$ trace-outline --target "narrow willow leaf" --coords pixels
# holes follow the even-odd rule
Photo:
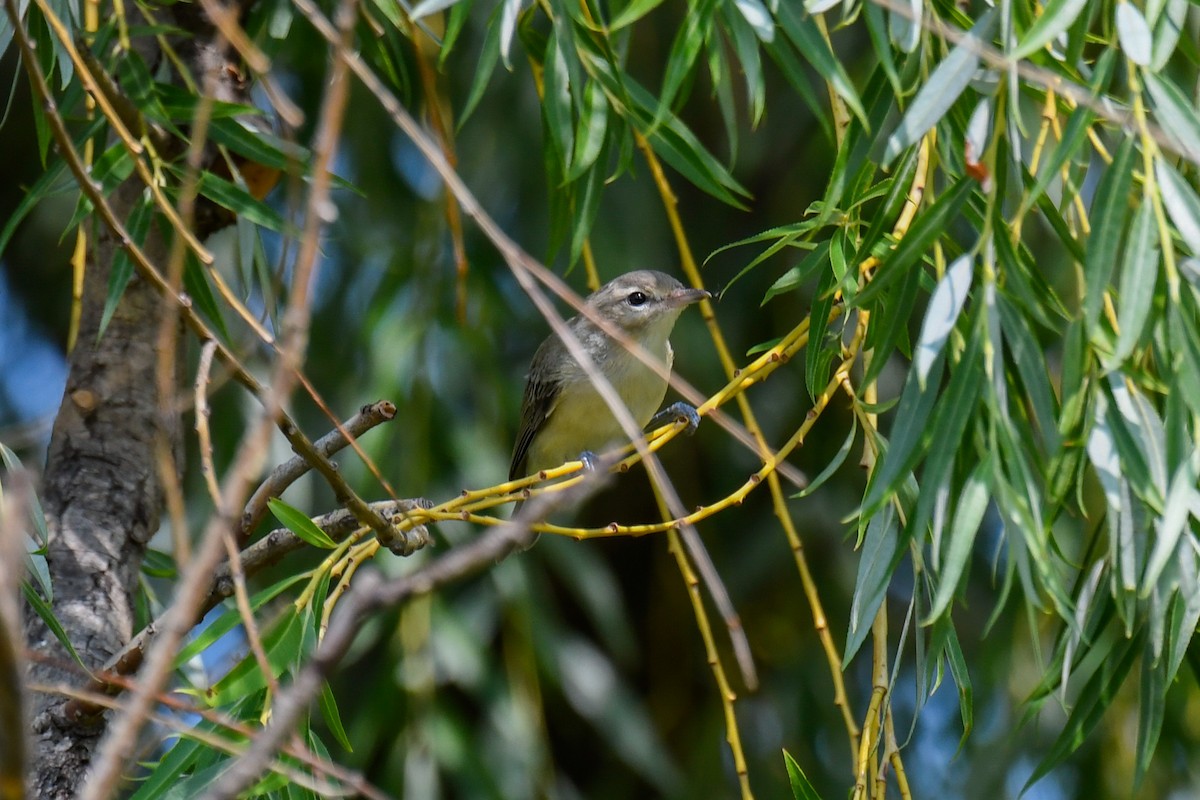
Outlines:
[[[207,273],[193,253],[189,251],[186,255],[185,260],[183,280],[185,290],[191,297],[196,308],[200,310],[209,320],[218,333],[226,342],[230,341],[230,336],[221,311],[221,307],[217,302],[208,280]]]
[[[971,419],[978,416],[978,403],[984,387],[983,352],[982,336],[972,334],[935,410],[928,438],[938,446],[932,447],[922,469],[922,482],[925,487],[949,486],[951,472],[963,438]],[[914,514],[910,517],[909,524],[914,530],[922,530],[935,512],[937,503],[942,501],[937,492],[925,488],[920,494]]]
[[[1191,642],[1200,624],[1200,578],[1197,567],[1198,556],[1192,548],[1187,547],[1178,562],[1178,569],[1180,577],[1180,588],[1168,631],[1169,639],[1165,649],[1167,654],[1168,668],[1166,674],[1167,686],[1173,683]]]
[[[1152,41],[1151,32],[1145,18],[1137,7],[1126,0],[1122,0],[1116,5],[1115,22],[1119,42],[1123,51],[1132,62],[1141,66],[1150,65],[1152,50]]]
[[[1156,493],[1159,500],[1166,497],[1168,480],[1164,423],[1152,405],[1136,386],[1115,373],[1109,373],[1108,379],[1117,412],[1132,439],[1132,444],[1145,465],[1149,480],[1146,491]],[[1136,477],[1137,468],[1131,469],[1130,454],[1125,454],[1124,470]],[[1118,430],[1118,448],[1122,445],[1122,431]]]
[[[1139,684],[1138,723],[1138,735],[1136,749],[1134,786],[1136,791],[1141,784],[1158,743],[1165,712],[1167,684],[1165,678],[1167,666],[1165,660],[1155,658],[1148,644],[1141,658],[1141,674]]]
[[[1045,356],[1026,320],[1009,300],[1001,295],[999,307],[1006,348],[1020,376],[1046,453],[1054,453],[1058,451],[1061,441],[1056,425],[1058,416],[1050,381]]]
[[[304,630],[299,614],[289,605],[282,617],[269,626],[262,634],[262,642],[272,673],[278,678],[288,666],[294,663],[302,645]],[[226,706],[266,687],[267,679],[255,658],[248,654],[202,696],[204,700],[210,707]]]
[[[763,305],[777,295],[792,291],[799,287],[822,267],[827,262],[830,246],[830,240],[824,240],[796,266],[790,269],[774,282],[765,294],[761,304]]]
[[[243,187],[205,170],[201,175],[199,189],[201,194],[240,217],[274,232],[283,233],[287,232],[287,226],[282,216],[268,204],[256,198]]]
[[[864,14],[868,32],[877,57],[882,68],[895,94],[900,95],[902,90],[901,83],[892,48],[885,28],[886,24],[883,10],[877,3],[865,3],[864,8]]]
[[[323,682],[319,700],[322,715],[335,739],[347,752],[353,752],[353,748],[344,728],[335,698],[328,682]]]
[[[802,770],[792,756],[785,749],[783,752],[785,763],[794,800],[821,800],[820,796],[812,786]]]
[[[928,441],[926,431],[937,394],[943,368],[946,360],[944,354],[936,360],[926,385],[922,388],[913,369],[909,370],[893,426],[891,445],[881,459],[872,474],[862,506],[863,514],[875,514],[888,497],[896,490],[921,455],[923,443]]]
[[[1155,29],[1153,48],[1153,56],[1150,69],[1157,72],[1162,70],[1176,50],[1186,19],[1189,6],[1189,0],[1167,0],[1164,14],[1159,15],[1152,23]],[[1155,19],[1152,15],[1151,20]]]
[[[955,595],[974,548],[974,543],[990,499],[988,486],[991,479],[992,461],[990,455],[976,467],[968,478],[961,493],[951,526],[949,544],[938,579],[937,592],[924,624],[928,624],[944,613]]]
[[[955,260],[947,269],[943,277],[937,284],[926,311],[914,358],[914,365],[919,383],[923,389],[931,366],[939,354],[953,329],[969,294],[973,277],[973,255],[964,255]]]
[[[228,608],[225,612],[201,629],[179,652],[175,657],[174,668],[179,669],[222,637],[240,625],[242,621],[240,611],[236,608]],[[308,575],[301,573],[286,578],[250,596],[249,604],[252,611],[256,611],[291,587],[302,581],[308,581]]]
[[[631,0],[613,20],[608,26],[609,34],[613,33],[640,19],[659,5],[664,0]]]
[[[909,269],[920,269],[919,262],[928,252],[934,241],[943,236],[951,223],[957,216],[975,184],[971,178],[962,178],[940,196],[934,205],[918,215],[913,225],[891,253],[884,258],[876,274],[867,287],[857,295],[855,305],[865,306],[876,298]]]
[[[422,0],[410,11],[410,17],[414,22],[432,14],[442,11],[452,6],[462,0]]]
[[[1151,72],[1143,72],[1144,81],[1154,105],[1154,110],[1164,133],[1175,145],[1176,149],[1195,163],[1200,163],[1200,119],[1194,106],[1184,93],[1174,83]]]
[[[1132,183],[1133,137],[1126,137],[1119,147],[1112,162],[1101,179],[1091,209],[1092,228],[1088,240],[1085,264],[1086,292],[1084,304],[1084,319],[1089,333],[1093,333],[1098,323],[1104,295],[1116,263],[1121,236],[1128,211],[1129,193]]]
[[[1113,435],[1107,420],[1107,401],[1102,394],[1096,396],[1095,421],[1087,442],[1087,452],[1101,485],[1111,515],[1118,516],[1121,512],[1122,501],[1120,488],[1121,476],[1121,467],[1120,458]]]
[[[1121,637],[1114,645],[1111,652],[1101,662],[1099,668],[1081,689],[1076,704],[1059,736],[1046,755],[1036,768],[1022,789],[1023,793],[1062,762],[1082,745],[1087,736],[1114,701],[1118,691],[1130,671],[1140,649],[1140,636],[1132,639]]]
[[[102,337],[115,312],[121,298],[133,273],[133,262],[126,247],[119,247],[114,255],[112,268],[109,274],[105,304],[97,336],[97,342]],[[126,222],[126,227],[131,243],[140,247],[144,245],[155,211],[153,199],[148,190],[143,192],[143,196],[134,206]]]
[[[670,114],[680,90],[688,79],[711,27],[711,21],[717,5],[715,0],[693,0],[689,5],[689,11],[672,42],[653,125],[655,127]]]
[[[884,164],[889,163],[904,150],[918,141],[938,123],[970,83],[979,64],[979,54],[983,41],[989,40],[996,17],[994,9],[990,9],[982,15],[969,32],[937,67],[920,89],[897,129],[889,138],[884,157]]]
[[[186,775],[194,772],[194,766],[202,751],[202,747],[198,739],[180,737],[138,786],[136,792],[131,795],[130,800],[153,800],[169,797],[172,790],[178,786]],[[206,723],[202,722],[197,728],[201,727]]]
[[[815,399],[823,391],[828,378],[835,351],[840,349],[840,340],[835,341],[828,335],[831,312],[834,302],[835,276],[831,270],[824,273],[817,287],[817,295],[810,310],[810,323],[809,340],[805,356],[805,381],[810,397]]]
[[[330,536],[314,524],[307,515],[277,498],[271,498],[268,502],[269,507],[274,516],[286,527],[304,541],[313,546],[325,549],[335,549],[338,545]]]
[[[799,3],[781,2],[776,12],[778,21],[789,38],[800,53],[834,89],[864,126],[868,127],[866,114],[857,91],[842,65],[818,30],[814,22],[799,12]]]
[[[896,563],[900,555],[899,530],[893,505],[888,504],[872,517],[867,526],[851,608],[846,647],[842,662],[843,668],[852,660],[868,634],[875,616],[882,603]]]
[[[851,450],[857,434],[857,417],[853,417],[851,430],[845,441],[828,465],[803,489],[791,497],[799,499],[810,495],[824,483],[841,467]]]
[[[543,64],[544,87],[542,107],[550,142],[560,161],[560,168],[565,173],[571,162],[574,145],[570,78],[558,35],[560,26],[556,26],[548,38]]]
[[[1126,245],[1120,281],[1120,292],[1117,317],[1121,333],[1111,360],[1113,364],[1120,364],[1131,354],[1141,337],[1150,313],[1158,278],[1159,255],[1157,227],[1152,203],[1147,196],[1143,201],[1134,219]]]
[[[594,164],[605,142],[607,127],[609,105],[603,90],[596,81],[588,81],[583,92],[583,107],[576,128],[573,159],[568,176],[569,180],[575,180]]]
[[[470,90],[457,124],[460,130],[469,118],[483,96],[500,55],[501,29],[499,18],[502,8],[497,8],[488,19],[484,40],[480,51],[479,64],[476,69]]]
[[[759,39],[766,43],[773,42],[775,35],[775,24],[768,9],[760,0],[734,0],[736,9],[751,27]],[[829,0],[818,0],[824,2]]]
[[[1009,55],[1012,60],[1024,59],[1042,48],[1068,29],[1087,5],[1087,0],[1051,0],[1034,23],[1029,29],[1020,43]]]
[[[511,71],[510,52],[511,46],[516,30],[517,23],[523,0],[503,0],[500,10],[499,34],[499,53],[505,67]]]
[[[1175,225],[1181,237],[1195,255],[1200,255],[1200,198],[1193,189],[1166,160],[1158,157],[1155,161],[1155,175],[1158,182],[1163,203],[1171,220]]]
[[[965,141],[966,152],[971,156],[972,160],[977,161],[982,158],[989,142],[992,129],[992,98],[983,98],[977,104],[969,120],[966,132]]]
[[[906,53],[911,53],[915,51],[920,42],[921,23],[923,18],[924,3],[920,0],[908,0],[908,8],[903,11],[896,9],[889,9],[889,33],[892,40],[900,50]]]
[[[21,583],[22,593],[26,601],[76,663],[86,672],[87,668],[83,661],[71,642],[64,628],[56,616],[52,608],[33,588],[31,583],[26,580]]]
[[[239,121],[231,119],[214,119],[209,126],[209,135],[215,143],[222,145],[256,163],[284,171],[298,169],[311,162],[311,152],[305,148],[286,141],[265,131],[252,130]]]
[[[1180,540],[1188,521],[1190,510],[1200,498],[1200,492],[1196,490],[1197,470],[1193,459],[1186,459],[1176,471],[1167,494],[1163,515],[1156,526],[1155,541],[1146,569],[1141,588],[1141,595],[1147,598],[1170,560],[1176,556]]]

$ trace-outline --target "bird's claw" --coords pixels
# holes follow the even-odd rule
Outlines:
[[[683,433],[690,435],[696,431],[700,422],[700,416],[694,407],[684,401],[676,401],[660,411],[653,417],[648,427],[654,428],[666,423],[676,421],[681,421],[687,423]]]
[[[600,460],[598,455],[594,452],[589,450],[585,450],[580,453],[579,460],[582,464],[585,472],[594,472],[598,469]]]

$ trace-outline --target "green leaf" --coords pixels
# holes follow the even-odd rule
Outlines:
[[[313,546],[324,549],[335,549],[338,545],[329,535],[315,525],[307,515],[277,498],[270,498],[268,502],[270,510],[281,523],[304,541]]]
[[[900,77],[897,70],[891,44],[887,34],[884,13],[883,9],[876,3],[864,3],[864,15],[869,36],[881,67],[887,78],[895,95],[900,96],[902,92]]]
[[[824,273],[817,287],[817,295],[811,307],[809,336],[805,359],[805,383],[811,398],[815,398],[823,391],[828,379],[829,371],[836,351],[840,350],[841,341],[831,341],[828,335],[831,313],[834,302],[835,273],[831,270]]]
[[[413,7],[410,16],[414,22],[432,14],[442,11],[462,1],[460,0],[422,0],[417,5]]]
[[[989,40],[996,16],[995,9],[989,9],[978,20],[969,32],[937,67],[920,89],[897,129],[889,138],[884,157],[884,163],[888,164],[907,148],[917,142],[940,121],[969,84],[979,64],[979,54],[983,41]]]
[[[1104,292],[1108,287],[1118,254],[1118,250],[1128,211],[1129,193],[1132,183],[1133,137],[1126,137],[1118,149],[1111,164],[1101,178],[1090,213],[1092,226],[1087,245],[1085,265],[1086,293],[1084,304],[1084,320],[1090,335],[1094,333],[1099,321]]]
[[[278,233],[288,233],[288,225],[279,213],[263,201],[257,199],[244,188],[210,172],[206,171],[201,174],[199,184],[199,192],[220,206],[253,223]]]
[[[872,473],[862,505],[863,514],[873,515],[897,488],[919,458],[927,440],[926,429],[937,395],[946,358],[944,354],[936,359],[924,386],[919,380],[914,369],[909,370],[893,425],[890,445]],[[971,338],[977,337],[977,331]]]
[[[184,288],[191,297],[195,305],[209,320],[216,329],[216,331],[226,342],[230,341],[230,336],[222,314],[208,281],[207,272],[190,250],[186,255],[183,278]]]
[[[1127,676],[1137,655],[1140,645],[1141,635],[1131,638],[1122,638],[1116,641],[1111,654],[1102,660],[1099,668],[1091,677],[1080,691],[1076,705],[1072,710],[1065,726],[1057,739],[1024,786],[1022,794],[1061,763],[1081,746],[1089,733],[1116,698],[1117,692]]]
[[[1200,117],[1187,97],[1175,84],[1152,73],[1143,71],[1142,75],[1147,89],[1153,102],[1155,114],[1159,119],[1163,133],[1174,143],[1176,150],[1194,162],[1200,162]]]
[[[568,174],[568,180],[575,180],[595,164],[606,140],[609,106],[602,87],[595,80],[588,80],[583,91],[584,104],[576,127],[573,157]]]
[[[783,752],[785,763],[794,800],[821,800],[820,796],[813,787],[795,760],[785,749]]]
[[[29,582],[26,580],[21,583],[22,593],[29,605],[49,629],[75,662],[86,671],[87,669],[79,654],[71,643],[67,634],[48,603],[35,591]]]
[[[850,663],[870,631],[874,619],[883,601],[895,567],[902,553],[899,540],[900,530],[896,520],[894,507],[889,503],[871,518],[864,538],[851,609],[845,652],[842,661],[843,670]]]
[[[99,328],[97,334],[97,342],[102,337],[116,309],[133,272],[133,262],[126,248],[118,247],[114,256],[112,268],[109,275],[106,299]],[[141,199],[134,206],[126,222],[126,229],[130,236],[130,241],[140,247],[144,247],[145,241],[155,214],[155,203],[149,191],[144,191]]]
[[[311,163],[311,151],[294,143],[286,141],[265,131],[249,128],[241,122],[233,119],[212,119],[209,128],[209,136],[215,143],[226,147],[231,151],[262,165],[287,172],[294,172]]]
[[[712,27],[712,18],[717,6],[716,0],[689,0],[689,9],[673,40],[667,59],[663,85],[657,105],[654,126],[669,115],[682,86],[691,74],[702,47]]]
[[[553,34],[548,37],[543,66],[544,88],[542,107],[550,142],[558,156],[564,172],[571,163],[574,145],[570,78],[560,39],[561,25],[555,25]]]
[[[990,498],[988,488],[993,467],[990,452],[969,476],[961,492],[950,531],[950,538],[938,577],[937,591],[925,623],[928,624],[939,617],[945,612],[957,591],[960,581],[972,554],[975,540]]]
[[[935,241],[944,235],[966,201],[974,185],[974,180],[967,178],[962,178],[945,192],[932,207],[917,215],[915,222],[893,251],[885,257],[871,283],[857,295],[854,305],[864,307],[889,287],[891,283],[911,268],[920,268],[919,263],[929,251]]]
[[[1200,493],[1196,488],[1198,474],[1194,459],[1189,458],[1184,461],[1175,472],[1168,490],[1163,513],[1156,527],[1153,547],[1146,568],[1141,587],[1141,597],[1148,597],[1166,566],[1175,557],[1190,558],[1189,554],[1178,554],[1178,547],[1192,508],[1200,501]]]
[[[1116,7],[1115,24],[1120,45],[1129,60],[1140,66],[1147,66],[1151,62],[1152,50],[1152,41],[1151,32],[1145,18],[1137,7],[1126,0],[1119,0]]]
[[[237,608],[229,608],[216,619],[207,625],[182,648],[176,656],[173,668],[178,669],[242,623],[240,612]],[[291,587],[300,582],[308,580],[308,576],[302,573],[284,578],[271,586],[252,595],[249,600],[251,610],[256,611]]]
[[[1120,333],[1116,347],[1111,357],[1111,363],[1115,365],[1121,363],[1131,354],[1141,338],[1150,313],[1158,276],[1159,256],[1157,228],[1152,201],[1146,196],[1135,216],[1125,248],[1125,256],[1120,279],[1120,291],[1117,316],[1120,329]]]
[[[273,674],[277,678],[296,661],[300,653],[304,630],[300,617],[293,608],[287,608],[282,617],[269,627],[262,635],[262,644]],[[266,687],[267,680],[253,654],[248,654],[219,681],[204,693],[204,701],[211,707],[221,707],[242,699]]]
[[[852,425],[850,433],[843,444],[828,465],[803,489],[792,496],[795,500],[808,496],[822,485],[841,467],[851,450],[857,434],[857,417],[852,417]]]
[[[811,19],[800,14],[800,3],[780,2],[776,10],[777,20],[798,51],[834,89],[864,126],[868,127],[867,117],[861,101],[841,62],[830,49],[829,45]]]
[[[1162,70],[1176,50],[1187,16],[1189,5],[1189,0],[1167,0],[1165,9],[1165,13],[1159,15],[1156,23],[1152,22],[1155,28],[1153,48],[1153,56],[1150,68],[1156,72]]]
[[[931,366],[940,353],[954,328],[971,288],[973,276],[973,255],[964,255],[955,260],[947,269],[942,279],[938,282],[925,313],[914,357],[914,367],[919,382],[923,387]]]
[[[1165,159],[1155,158],[1155,174],[1160,190],[1161,198],[1171,220],[1175,225],[1182,239],[1195,255],[1200,255],[1200,199],[1194,190]]]
[[[1087,5],[1087,0],[1051,0],[1046,6],[1042,13],[1029,29],[1020,43],[1009,55],[1012,60],[1024,59],[1042,48],[1068,29]]]
[[[347,752],[354,752],[345,730],[334,696],[328,682],[323,682],[319,699],[322,715],[335,739]]]
[[[1168,686],[1165,677],[1167,665],[1165,660],[1155,658],[1148,642],[1141,658],[1141,674],[1139,683],[1138,724],[1138,733],[1135,762],[1135,792],[1145,776],[1160,737],[1166,703],[1166,693]]]
[[[610,35],[640,19],[661,4],[663,0],[632,0],[612,21],[608,27]]]

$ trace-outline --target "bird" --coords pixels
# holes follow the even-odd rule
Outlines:
[[[512,453],[509,481],[556,466],[578,458],[589,468],[595,466],[595,453],[630,439],[588,376],[556,333],[542,341],[531,362],[523,397],[520,428]],[[585,308],[636,342],[670,371],[674,354],[668,338],[685,307],[712,297],[707,290],[688,288],[672,276],[656,270],[636,270],[614,278],[585,299]],[[687,420],[689,433],[700,421],[695,409],[683,402],[676,403],[656,414],[666,394],[667,377],[645,364],[606,332],[589,315],[581,313],[568,320],[567,326],[601,373],[608,379],[640,428],[654,421],[676,418]]]

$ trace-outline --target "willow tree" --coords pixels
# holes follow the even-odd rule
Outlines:
[[[29,532],[24,583],[6,577],[3,638],[4,702],[4,796],[57,797],[385,794],[519,797],[766,794],[886,796],[968,781],[986,795],[1055,775],[1060,796],[1180,789],[1197,767],[1192,636],[1200,619],[1200,314],[1200,232],[1197,10],[1186,0],[965,3],[877,0],[610,2],[424,0],[108,3],[5,0],[0,52],[15,55],[30,96],[7,125],[32,124],[42,168],[0,233],[0,253],[48,198],[68,196],[74,211],[54,221],[73,248],[70,329],[62,333],[69,375],[47,448],[5,449],[3,540],[13,554]],[[588,503],[605,478],[574,463],[517,481],[502,482],[524,365],[555,307],[633,265],[660,267],[721,294],[678,332],[675,389],[705,417],[695,440],[666,424],[624,453],[617,488]],[[921,742],[927,702],[952,681],[960,720],[950,742]],[[971,744],[1007,736],[1002,768]],[[933,775],[911,764],[948,762],[959,734],[966,757]],[[973,734],[979,692],[988,697],[988,724]]]

